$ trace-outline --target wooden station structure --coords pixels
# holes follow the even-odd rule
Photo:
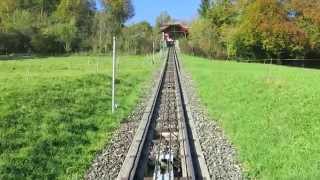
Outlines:
[[[163,34],[167,34],[174,40],[181,38],[187,38],[189,34],[189,28],[185,25],[181,23],[169,23],[161,26],[160,29]]]

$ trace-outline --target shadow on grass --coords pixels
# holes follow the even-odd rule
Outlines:
[[[68,57],[72,54],[54,54],[48,55],[50,54],[46,55],[33,54],[29,55],[31,54],[15,54],[13,55],[0,55],[0,61],[5,61],[18,60],[22,60],[39,59],[43,59],[54,56],[55,57]]]

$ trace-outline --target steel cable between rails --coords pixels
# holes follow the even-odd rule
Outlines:
[[[171,128],[171,124],[169,121],[169,161],[167,161],[167,164],[169,172],[170,172],[170,166],[172,154],[172,146],[171,139],[172,141],[171,136],[171,132],[172,134]],[[169,76],[169,81],[171,84],[171,76]],[[171,106],[171,102],[169,102],[169,107],[172,108]],[[169,174],[169,180],[171,180],[171,176]],[[169,91],[169,95],[172,95],[170,94],[171,92]],[[167,119],[170,121],[170,118]],[[167,112],[170,113],[172,112]]]

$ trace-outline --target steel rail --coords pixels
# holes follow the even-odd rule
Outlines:
[[[168,49],[166,61],[165,61],[157,84],[153,90],[152,97],[149,101],[139,126],[117,178],[118,180],[129,179],[127,180],[140,179],[144,179],[144,175],[151,143],[154,136],[156,123],[155,116],[155,108],[158,102],[160,104],[160,92],[162,93],[163,88],[172,82],[172,78],[169,73],[173,70],[175,90],[176,115],[178,128],[179,155],[181,164],[182,177],[178,177],[181,179],[210,179],[210,177],[203,156],[199,141],[197,138],[191,114],[188,108],[188,103],[186,103],[187,98],[183,92],[183,88],[181,84],[181,77],[180,66],[177,54],[174,47]],[[167,124],[169,133],[169,161],[173,157],[172,150],[174,146],[172,140],[175,130],[172,130],[170,107],[166,107],[173,105],[165,98],[164,103],[164,110],[167,114],[166,120],[161,121],[161,133],[167,129],[164,125]],[[166,162],[169,172],[171,167],[168,161]],[[160,153],[157,154],[157,160],[155,164],[159,163],[159,157]],[[172,164],[172,173],[174,168],[174,164]],[[158,145],[157,149],[161,149],[160,145]],[[167,96],[171,96],[169,91]],[[169,179],[171,179],[170,172],[169,174]],[[159,167],[156,165],[155,169]],[[164,139],[160,139],[161,142]],[[168,68],[173,68],[169,70]]]
[[[158,84],[153,88],[152,92],[152,96],[149,101],[146,108],[144,113],[140,124],[138,128],[128,152],[117,178],[119,180],[130,180],[134,179],[135,174],[142,151],[143,145],[147,138],[148,129],[149,129],[151,122],[151,120],[158,97],[160,90],[163,85],[163,81],[166,68],[167,64],[166,60],[163,65],[163,67],[158,80]],[[167,53],[167,58],[165,59],[168,59],[169,53]]]
[[[187,126],[188,136],[190,144],[190,148],[192,153],[192,157],[193,167],[195,169],[196,175],[196,179],[210,179],[210,175],[205,160],[200,143],[199,139],[198,138],[191,110],[188,97],[185,93],[186,92],[185,87],[186,86],[182,86],[181,79],[181,72],[180,68],[181,68],[178,55],[176,51],[176,49],[174,49],[174,53],[176,66],[176,70],[179,77],[176,79],[179,81],[178,85],[179,85],[181,91],[180,96],[181,100],[183,103],[183,107],[184,117],[186,118],[186,122],[185,120]]]

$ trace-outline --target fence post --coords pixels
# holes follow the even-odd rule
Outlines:
[[[153,40],[153,53],[152,62],[154,65],[155,59],[155,42]]]
[[[114,35],[113,40],[113,55],[112,70],[112,113],[114,113],[115,109],[115,74],[116,58],[116,38]]]

